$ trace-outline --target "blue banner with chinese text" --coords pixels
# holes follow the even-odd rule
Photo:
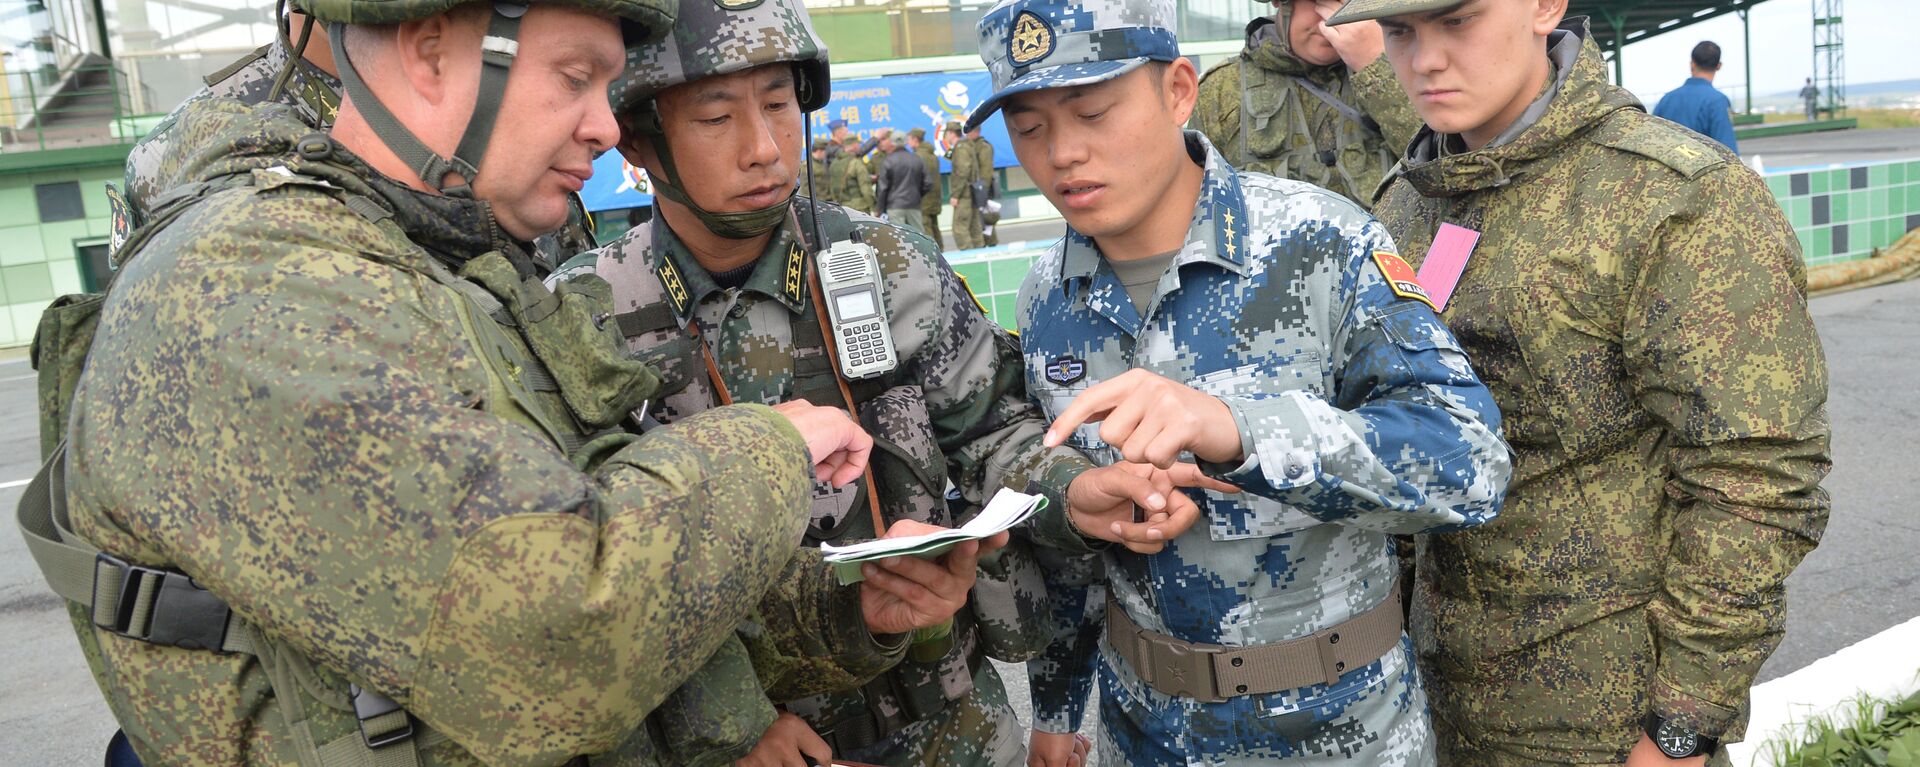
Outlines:
[[[942,173],[952,170],[944,155],[948,146],[943,130],[945,123],[961,119],[991,92],[991,78],[986,71],[904,75],[834,81],[830,104],[810,115],[814,138],[828,137],[828,123],[845,119],[852,134],[864,138],[883,126],[901,134],[916,127],[924,129],[940,153]],[[650,206],[652,192],[644,171],[627,164],[618,153],[609,151],[594,163],[594,175],[580,192],[588,210],[595,211]],[[994,146],[995,166],[1002,169],[1017,164],[1001,117],[997,114],[982,125],[982,135]]]

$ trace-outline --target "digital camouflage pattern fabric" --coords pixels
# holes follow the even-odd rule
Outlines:
[[[1201,522],[1152,556],[1105,548],[1106,585],[1055,592],[1056,621],[1063,633],[1041,661],[1031,662],[1036,726],[1051,732],[1076,731],[1098,657],[1102,764],[1142,765],[1334,764],[1431,765],[1434,761],[1425,698],[1407,639],[1372,664],[1345,671],[1336,682],[1212,703],[1153,690],[1101,637],[1108,596],[1140,627],[1190,642],[1235,646],[1277,643],[1336,626],[1390,598],[1398,572],[1388,534],[1457,531],[1485,523],[1496,515],[1511,467],[1496,408],[1454,337],[1423,302],[1398,296],[1378,265],[1397,250],[1383,228],[1350,202],[1309,185],[1233,170],[1198,132],[1187,131],[1187,151],[1207,174],[1182,247],[1142,315],[1092,240],[1073,231],[1038,260],[1019,293],[1019,318],[1029,393],[1051,418],[1091,386],[1140,367],[1221,398],[1239,425],[1247,458],[1240,466],[1203,466],[1209,473],[1244,490],[1236,495],[1190,490],[1203,512]],[[1068,441],[1102,464],[1120,460],[1092,422],[1076,430]],[[1054,547],[1086,550],[1085,541],[1058,523],[1038,525]]]
[[[418,193],[378,175],[335,142],[313,152],[314,130],[283,107],[204,98],[176,117],[179,131],[205,140],[180,175],[184,190],[165,204],[190,205],[130,255],[106,301],[87,367],[73,398],[67,489],[76,532],[93,545],[144,566],[178,568],[226,603],[256,632],[254,656],[151,645],[76,623],[116,717],[147,764],[293,765],[321,744],[358,736],[348,683],[374,688],[402,705],[433,734],[417,739],[424,765],[555,764],[589,753],[620,763],[654,763],[640,721],[694,670],[661,658],[706,658],[725,645],[790,559],[806,521],[811,469],[802,440],[785,419],[758,405],[719,409],[640,436],[620,428],[660,384],[654,371],[626,356],[615,331],[593,324],[608,305],[607,285],[579,282],[548,293],[523,245],[505,239],[483,204]]]
[[[145,220],[156,200],[176,182],[175,174],[201,147],[179,125],[179,118],[197,101],[209,98],[229,98],[254,106],[272,100],[290,107],[291,113],[312,129],[324,130],[330,127],[340,102],[340,81],[302,58],[292,57],[293,46],[283,30],[275,41],[241,59],[209,80],[208,86],[194,93],[137,143],[129,153],[125,171],[126,197],[137,222]],[[559,230],[540,236],[534,243],[548,268],[595,247],[592,218],[578,195],[572,195],[568,224]],[[274,98],[273,84],[291,60],[295,68],[281,94]],[[314,26],[312,46],[328,45],[323,27]]]
[[[1339,62],[1325,66],[1314,66],[1294,55],[1288,33],[1294,1],[1277,3],[1275,16],[1255,19],[1247,26],[1245,47],[1237,57],[1221,62],[1204,75],[1191,126],[1205,133],[1234,167],[1310,183],[1340,194],[1366,209],[1420,123],[1385,56],[1356,71]],[[1353,111],[1350,115],[1326,100],[1336,99]]]
[[[668,425],[712,408],[719,401],[697,344],[707,344],[726,391],[737,402],[777,403],[797,398],[836,398],[800,387],[832,385],[830,375],[802,381],[802,366],[827,364],[812,294],[817,287],[806,242],[819,230],[832,239],[836,215],[877,252],[885,287],[884,303],[901,365],[890,373],[852,385],[857,409],[869,432],[882,442],[871,469],[887,523],[904,518],[955,527],[999,488],[1037,483],[1058,505],[1070,480],[1091,465],[1073,450],[1043,448],[1039,413],[1024,400],[1019,352],[1011,336],[984,316],[963,284],[923,235],[820,204],[821,228],[811,225],[816,205],[802,198],[793,206],[796,216],[775,233],[742,286],[725,289],[703,268],[660,215],[595,254],[580,257],[555,276],[559,281],[590,273],[613,284],[616,316],[635,352],[686,385],[658,400],[651,413]],[[838,670],[849,664],[824,651],[796,651],[802,640],[751,628],[749,642],[767,697],[806,719],[817,731],[851,733],[869,716],[879,743],[836,752],[836,756],[876,764],[1019,764],[1024,752],[1020,729],[986,655],[1018,662],[1045,646],[1046,579],[1022,533],[1009,548],[984,564],[969,606],[956,617],[951,649],[931,660],[887,658],[888,671],[873,682]],[[807,543],[868,539],[878,534],[858,484],[837,490],[817,485]],[[814,557],[816,601],[836,605],[831,617],[845,630],[866,634],[855,589],[820,582],[826,571]],[[663,322],[643,323],[638,316],[671,308]],[[950,505],[944,491],[949,480],[962,499]]]
[[[1640,719],[1649,710],[1690,723],[1724,743],[1741,739],[1749,685],[1783,633],[1783,581],[1821,537],[1830,503],[1819,485],[1830,465],[1826,367],[1804,298],[1804,268],[1795,236],[1760,179],[1723,148],[1644,113],[1633,95],[1610,84],[1601,54],[1579,19],[1551,39],[1556,79],[1536,105],[1538,114],[1486,148],[1469,152],[1452,137],[1421,131],[1404,174],[1388,190],[1376,212],[1416,265],[1423,260],[1438,226],[1451,222],[1482,234],[1445,314],[1502,408],[1515,457],[1515,477],[1499,521],[1463,534],[1427,537],[1420,545],[1414,631],[1446,761],[1457,764],[1620,763],[1640,736]]]
[[[825,106],[830,88],[827,54],[803,5],[779,0],[744,2],[733,0],[662,0],[678,7],[673,31],[662,40],[628,47],[626,68],[610,90],[615,112],[631,116],[635,110],[651,110],[651,102],[659,92],[683,83],[739,72],[774,63],[792,63],[800,76],[795,88],[803,113]],[[873,147],[869,144],[862,147],[864,153]]]

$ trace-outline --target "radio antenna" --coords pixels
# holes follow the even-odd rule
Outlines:
[[[803,129],[806,148],[804,159],[808,191],[808,203],[814,238],[814,250],[817,251],[825,247],[817,206],[818,190],[813,170],[811,154],[814,148],[811,133],[812,117],[808,116]]]

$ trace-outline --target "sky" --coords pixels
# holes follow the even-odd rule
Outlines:
[[[1742,47],[1742,26],[1737,15],[1729,14],[1625,47],[1625,85],[1646,101],[1678,86],[1688,75],[1689,52],[1700,40],[1713,40],[1723,48],[1723,68],[1715,84],[1732,95],[1736,110],[1742,107],[1747,52]],[[1913,55],[1913,21],[1918,9],[1914,0],[1845,0],[1845,74],[1848,83],[1866,83],[1920,78],[1920,56]],[[1812,4],[1810,0],[1765,0],[1751,10],[1754,94],[1758,98],[1784,91],[1797,91],[1812,73]]]

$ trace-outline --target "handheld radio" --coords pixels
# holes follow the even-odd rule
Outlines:
[[[882,374],[894,369],[898,363],[884,303],[884,290],[875,248],[857,240],[842,240],[816,254],[816,267],[829,315],[831,334],[837,349],[841,375],[848,380],[858,380]]]

